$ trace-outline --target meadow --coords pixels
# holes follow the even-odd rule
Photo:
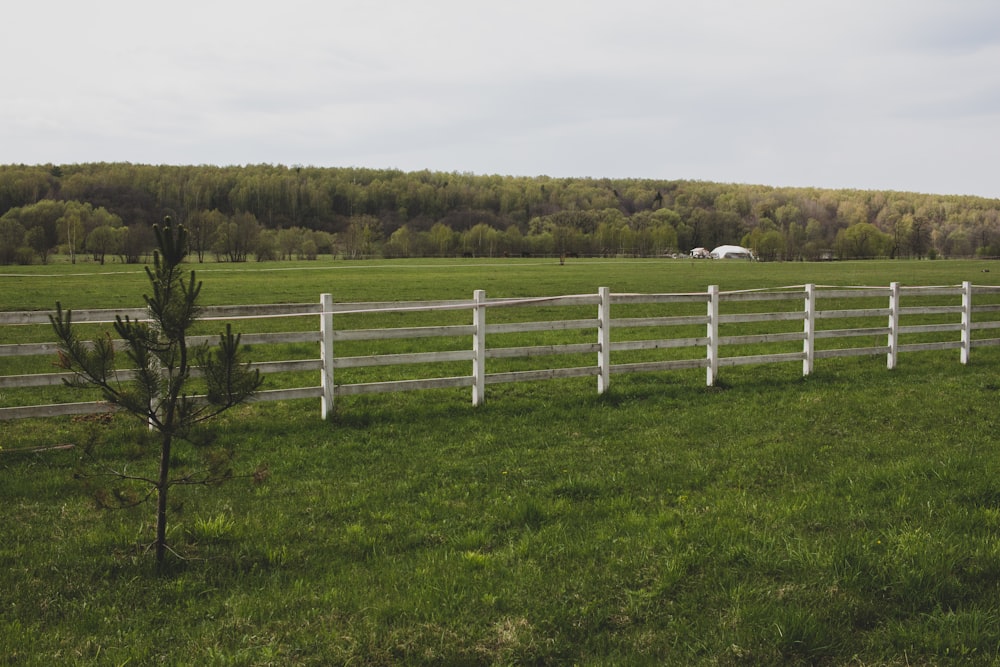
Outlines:
[[[347,398],[329,423],[319,419],[315,400],[243,406],[217,424],[214,444],[235,449],[237,478],[219,487],[175,490],[170,529],[175,555],[160,574],[145,547],[151,540],[152,508],[107,509],[100,469],[124,462],[138,473],[150,465],[145,427],[124,418],[3,421],[0,457],[0,660],[5,664],[393,665],[992,664],[1000,659],[1000,460],[995,445],[1000,349],[983,348],[963,367],[952,352],[912,353],[890,372],[883,356],[824,361],[807,379],[796,364],[727,369],[716,387],[705,388],[703,370],[615,377],[608,393],[598,397],[589,379],[498,386],[474,409],[466,391],[444,390]],[[481,288],[491,297],[592,293],[603,284],[618,292],[702,291],[711,283],[725,290],[786,285],[999,284],[991,261],[873,262],[758,264],[713,261],[516,259],[191,265],[205,282],[205,304],[316,302],[323,291],[340,301],[464,298]],[[0,276],[0,310],[140,305],[146,282],[141,267],[82,265],[19,267]]]

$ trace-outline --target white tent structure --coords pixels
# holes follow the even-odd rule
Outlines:
[[[751,260],[754,258],[751,251],[741,246],[731,245],[724,245],[716,247],[711,253],[712,259],[742,259]]]

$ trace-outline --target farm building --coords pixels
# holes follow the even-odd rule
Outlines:
[[[723,245],[717,247],[711,251],[711,257],[715,259],[745,259],[750,260],[754,259],[752,252],[745,247],[733,245]]]

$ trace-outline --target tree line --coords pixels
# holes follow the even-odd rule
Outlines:
[[[882,191],[791,188],[681,180],[520,177],[463,173],[269,165],[226,166],[173,166],[120,163],[91,163],[67,165],[0,165],[0,264],[47,262],[54,252],[95,261],[141,262],[155,246],[152,224],[168,216],[188,227],[193,257],[223,261],[313,259],[325,253],[346,258],[384,257],[544,255],[661,256],[725,244],[743,244],[764,260],[812,260],[826,258],[1000,256],[1000,200],[977,197]]]

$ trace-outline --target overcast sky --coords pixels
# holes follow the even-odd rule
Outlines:
[[[277,0],[137,2],[133,0],[8,2],[0,44],[0,163],[55,164],[107,161],[159,164],[276,164],[471,172],[484,174],[654,178],[1000,196],[1000,3],[993,0],[562,0]]]

